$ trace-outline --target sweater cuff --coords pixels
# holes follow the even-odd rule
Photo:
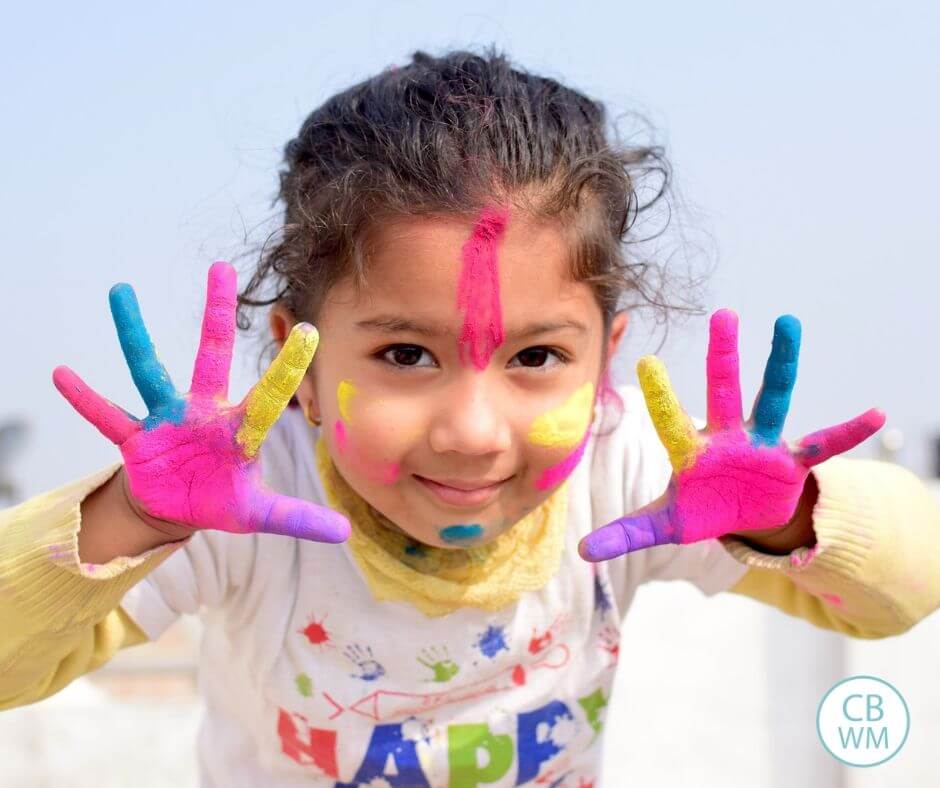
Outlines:
[[[813,471],[819,491],[812,515],[812,523],[817,543],[810,547],[799,547],[785,555],[769,554],[752,547],[737,536],[725,535],[718,539],[732,556],[744,564],[795,574],[805,573],[823,575],[831,573],[849,578],[857,577],[860,569],[871,556],[876,537],[877,524],[869,489],[858,484],[845,460],[835,458],[814,467]]]
[[[83,563],[79,560],[78,536],[81,526],[81,502],[92,492],[106,483],[123,464],[115,463],[107,468],[34,497],[0,514],[0,587],[12,604],[11,614],[19,621],[18,629],[50,631],[65,631],[81,628],[102,618],[118,604],[126,591],[154,569],[191,537],[159,546],[135,556],[119,556],[104,564]]]
[[[768,555],[744,543],[741,539],[727,535],[718,539],[733,558],[746,565],[779,571],[789,576],[793,583],[831,605],[847,619],[854,619],[893,632],[904,631],[937,607],[940,602],[940,584],[937,580],[937,557],[940,553],[940,536],[936,508],[917,477],[904,469],[887,463],[834,457],[812,468],[820,491],[812,514],[817,543],[811,547],[800,547],[786,555]]]

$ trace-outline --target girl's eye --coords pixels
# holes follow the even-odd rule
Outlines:
[[[396,367],[409,367],[422,366],[412,362],[415,358],[420,359],[421,355],[426,352],[424,348],[414,345],[408,345],[400,344],[391,346],[378,353],[379,357],[387,361]],[[390,354],[394,361],[387,358]]]
[[[547,354],[554,355],[558,361],[554,366],[563,365],[568,363],[568,358],[565,354],[558,350],[544,346],[535,346],[526,349],[517,354],[516,358],[525,359],[535,363],[522,365],[538,369],[551,369],[542,363],[538,363],[540,359],[544,359]]]
[[[398,368],[427,366],[416,363],[427,351],[419,345],[396,344],[388,347],[378,352],[376,356]],[[551,369],[539,360],[544,359],[546,354],[554,355],[558,360],[558,364],[567,364],[569,360],[566,354],[559,350],[542,346],[533,346],[520,352],[516,357],[529,362],[522,365],[534,369]]]

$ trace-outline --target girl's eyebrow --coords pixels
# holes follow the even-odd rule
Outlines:
[[[375,317],[355,322],[354,326],[361,329],[379,331],[385,333],[410,332],[425,336],[434,337],[451,335],[454,333],[446,326],[420,323],[412,319],[400,316],[390,315],[380,315]],[[555,331],[569,329],[583,334],[587,332],[587,327],[578,321],[568,318],[564,318],[556,320],[545,320],[533,323],[525,327],[505,331],[506,338],[512,340]]]

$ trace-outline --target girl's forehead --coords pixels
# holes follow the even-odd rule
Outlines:
[[[440,308],[457,309],[457,293],[462,277],[466,278],[468,247],[475,245],[474,232],[478,224],[473,218],[443,217],[410,217],[397,219],[375,230],[371,235],[366,264],[366,281],[362,293],[366,300],[391,300],[427,310],[430,298]],[[510,214],[498,241],[493,244],[492,264],[495,270],[500,305],[504,313],[534,305],[544,309],[547,303],[584,301],[584,306],[591,304],[592,294],[586,284],[571,281],[570,247],[560,229],[549,223],[540,223]],[[490,270],[487,265],[478,264],[479,276]]]

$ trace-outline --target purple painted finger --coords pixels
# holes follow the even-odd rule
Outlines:
[[[233,267],[225,261],[216,261],[209,269],[204,313],[200,343],[195,361],[191,387],[192,393],[203,396],[227,398],[236,324],[236,306],[237,276]]]
[[[265,488],[255,490],[250,526],[251,531],[262,533],[271,533],[313,541],[332,543],[344,542],[348,537],[351,529],[347,518],[334,510],[314,504],[308,501],[279,494]]]
[[[138,422],[123,409],[98,394],[67,366],[57,366],[53,372],[53,383],[58,390],[79,414],[99,430],[108,440],[119,446],[126,442],[139,428]]]
[[[583,559],[593,562],[608,560],[624,554],[658,545],[679,542],[680,534],[673,524],[669,506],[641,512],[615,520],[594,531],[582,539],[578,547],[579,554]]]
[[[740,385],[738,342],[738,318],[735,312],[729,309],[720,309],[713,314],[710,321],[710,333],[706,364],[707,378],[707,424],[710,429],[733,429],[741,426],[743,416]]]
[[[877,408],[873,408],[846,422],[809,434],[799,441],[799,458],[804,466],[811,467],[825,461],[831,457],[846,452],[862,442],[879,430],[884,425],[886,416],[884,412]]]

